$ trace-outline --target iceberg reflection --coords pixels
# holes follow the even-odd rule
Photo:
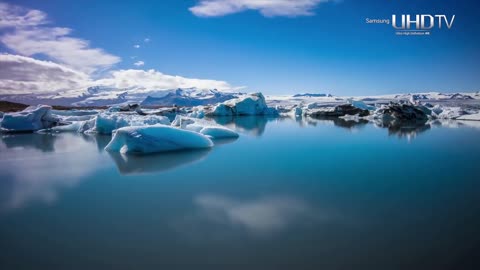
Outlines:
[[[216,117],[212,118],[216,123],[227,127],[239,132],[244,133],[255,136],[261,136],[265,131],[266,126],[268,122],[277,119],[277,117],[269,116],[228,116],[226,117]]]
[[[207,156],[211,149],[203,149],[199,150],[172,152],[144,155],[128,155],[114,152],[108,153],[116,165],[119,172],[123,175],[129,175],[138,174],[159,172],[171,170],[181,166],[183,166],[203,160]]]

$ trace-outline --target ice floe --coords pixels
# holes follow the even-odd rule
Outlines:
[[[184,129],[193,131],[198,132],[207,136],[213,139],[236,138],[239,136],[237,132],[234,131],[208,120],[192,118],[178,115],[174,121],[172,122],[172,126],[175,126]]]
[[[205,135],[195,132],[161,124],[155,125],[139,127],[138,126],[128,127],[124,127],[116,130],[113,135],[112,139],[109,144],[104,149],[111,152],[132,153],[149,153],[175,151],[187,149],[201,149],[213,147],[213,142]]]

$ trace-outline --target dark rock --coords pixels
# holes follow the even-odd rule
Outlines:
[[[341,104],[343,105],[339,105],[334,108],[330,110],[319,110],[311,112],[309,115],[313,117],[338,117],[348,115],[358,115],[361,117],[367,116],[370,114],[368,110],[364,110],[356,107],[350,104]]]
[[[375,112],[375,114],[385,121],[395,120],[402,122],[426,122],[428,119],[427,113],[425,111],[423,106],[421,107],[410,104],[390,103],[390,104],[382,107]]]

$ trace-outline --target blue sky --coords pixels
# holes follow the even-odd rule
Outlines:
[[[419,0],[415,1],[367,0],[346,0],[336,1],[300,0],[315,3],[308,7],[308,14],[263,14],[258,10],[245,8],[237,12],[220,16],[208,16],[195,14],[188,9],[202,3],[194,0],[134,1],[110,1],[18,0],[5,2],[30,9],[40,10],[47,14],[51,25],[72,28],[71,35],[89,41],[92,48],[100,48],[105,52],[122,59],[108,69],[154,69],[163,73],[190,78],[199,78],[225,81],[234,86],[247,86],[247,91],[261,91],[268,94],[284,94],[300,92],[327,92],[338,95],[362,95],[407,92],[436,91],[478,91],[480,68],[480,22],[476,19],[480,11],[480,7],[475,1]],[[433,29],[431,36],[396,36],[391,25],[365,23],[366,18],[391,18],[391,14],[442,14],[456,16],[452,29]],[[13,49],[2,44],[2,52],[15,53]],[[40,54],[29,56],[44,60],[49,58]],[[144,61],[144,66],[134,66],[137,61]]]

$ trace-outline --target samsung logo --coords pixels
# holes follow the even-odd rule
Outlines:
[[[449,29],[451,29],[453,25],[455,19],[455,15],[449,17],[445,15],[432,15],[428,14],[406,15],[402,14],[401,16],[397,17],[397,15],[392,15],[392,25],[395,29],[400,30],[428,30],[437,27],[441,30],[444,25]]]

